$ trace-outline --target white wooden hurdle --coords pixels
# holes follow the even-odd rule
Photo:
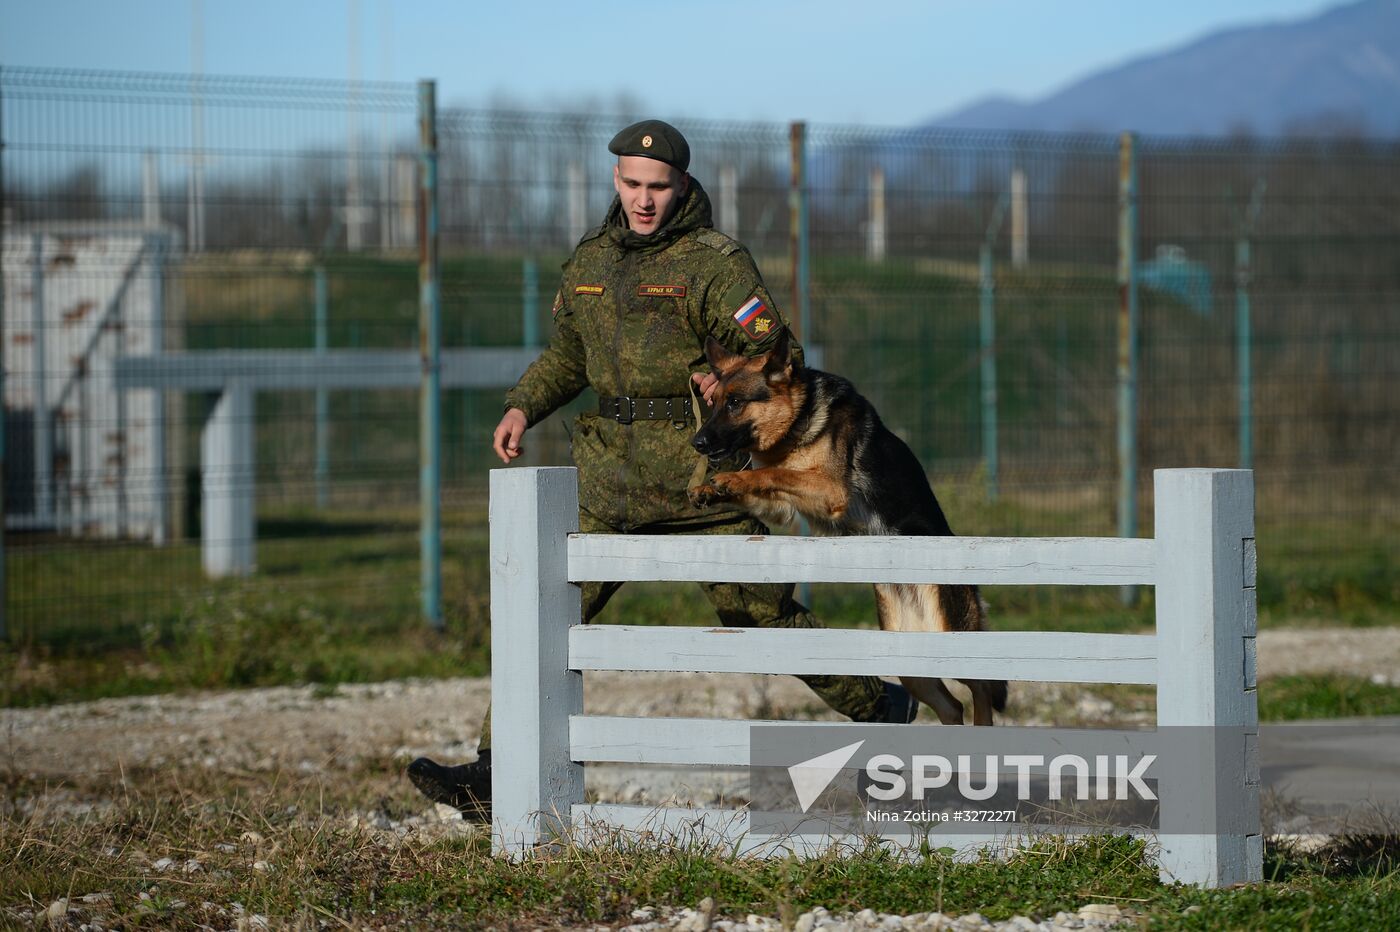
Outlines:
[[[516,857],[578,825],[603,823],[624,830],[695,832],[738,841],[739,850],[759,854],[832,844],[831,838],[751,836],[743,811],[584,804],[584,762],[746,766],[751,721],[584,716],[583,673],[589,670],[914,675],[1059,682],[1156,684],[1159,726],[1217,726],[1226,739],[1214,743],[1214,758],[1158,789],[1162,818],[1200,812],[1221,831],[1205,834],[1162,834],[1156,838],[1162,878],[1214,887],[1262,879],[1255,662],[1256,625],[1253,478],[1251,470],[1163,469],[1155,472],[1155,539],[600,536],[579,534],[576,470],[556,467],[494,470],[490,495],[492,644],[494,848]],[[1132,635],[1038,632],[898,633],[864,630],[781,630],[581,625],[580,590],[573,583],[592,581],[675,581],[1155,585],[1156,634]],[[992,835],[939,835],[939,842],[967,852],[999,842]]]

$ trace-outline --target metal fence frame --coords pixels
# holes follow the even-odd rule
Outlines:
[[[717,225],[747,241],[805,343],[859,385],[941,479],[957,477],[995,503],[1071,498],[1088,531],[1132,535],[1151,515],[1144,469],[1188,461],[1259,466],[1261,495],[1284,499],[1305,518],[1332,522],[1338,509],[1320,493],[1345,488],[1345,519],[1393,520],[1398,491],[1380,468],[1400,415],[1382,396],[1400,375],[1382,356],[1397,334],[1370,310],[1400,288],[1382,257],[1400,245],[1394,178],[1400,147],[1396,140],[1214,140],[678,120],[695,143],[695,172],[714,188]],[[7,68],[0,71],[0,185],[19,221],[84,210],[52,183],[62,168],[86,160],[114,178],[98,208],[143,223],[184,224],[184,252],[166,256],[175,277],[242,244],[256,255],[228,278],[273,274],[256,262],[301,250],[315,264],[315,352],[353,354],[328,307],[330,251],[358,246],[402,265],[418,258],[417,325],[398,328],[380,350],[418,352],[419,413],[411,464],[406,437],[395,437],[396,496],[413,484],[419,507],[422,617],[441,625],[442,496],[479,505],[488,454],[443,440],[459,409],[461,438],[480,432],[493,408],[450,393],[441,347],[527,353],[548,330],[549,258],[560,258],[608,199],[606,141],[618,124],[638,116],[440,108],[428,82],[422,86],[267,78]],[[319,509],[333,508],[329,385],[315,386],[315,462],[276,461],[277,476]],[[1205,268],[1214,278],[1210,325],[1164,332],[1173,346],[1154,345],[1165,280]],[[333,123],[362,112],[356,126],[417,114],[416,134],[399,126],[377,153],[361,139],[305,142],[293,130],[314,115]],[[565,462],[562,417],[537,429],[529,461]],[[300,233],[289,201],[324,166],[325,189],[306,193]],[[911,342],[929,350],[916,371],[887,364]],[[1139,253],[1184,243],[1186,271]],[[248,365],[320,366],[294,354],[245,357]],[[173,465],[161,495],[199,502]],[[189,184],[149,184],[153,168],[176,163]],[[0,462],[15,480],[16,438],[0,430]],[[490,276],[473,279],[466,257],[491,257]],[[1317,380],[1317,405],[1290,384],[1301,376]],[[1028,396],[1062,398],[1051,420]],[[1300,208],[1295,203],[1318,178],[1327,189]],[[226,345],[279,346],[243,332]],[[919,294],[935,278],[952,297]],[[250,315],[227,324],[252,331],[260,320]],[[841,270],[863,262],[857,288]],[[1174,295],[1171,312],[1190,308],[1190,296]],[[1283,300],[1291,317],[1270,325]]]

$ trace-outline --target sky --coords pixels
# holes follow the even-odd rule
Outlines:
[[[624,98],[656,116],[905,125],[948,113],[991,94],[1036,99],[1106,67],[1179,46],[1220,29],[1305,18],[1339,4],[1337,0],[1173,0],[1169,3],[1106,0],[710,0],[597,3],[589,0],[147,0],[0,0],[0,65],[63,68],[404,81],[434,78],[441,104],[471,106],[502,104],[543,110],[610,110]]]

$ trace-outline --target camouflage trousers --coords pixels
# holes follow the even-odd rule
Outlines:
[[[793,598],[794,584],[700,583],[700,587],[712,605],[721,624],[726,627],[816,628],[822,627],[809,610]],[[884,687],[878,678],[866,676],[809,675],[798,677],[830,708],[857,722],[883,719]],[[660,534],[677,533],[751,536],[770,533],[757,519],[746,517],[702,525],[687,524],[681,527],[659,524],[629,531],[638,534]],[[619,582],[590,582],[581,584],[582,620],[586,624],[599,614],[623,584]],[[584,533],[621,533],[585,513],[580,513],[580,530]],[[491,747],[490,712],[488,708],[482,727],[479,751]]]

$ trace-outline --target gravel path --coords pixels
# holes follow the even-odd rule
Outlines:
[[[446,760],[471,759],[490,691],[487,679],[460,679],[341,686],[330,694],[305,686],[199,694],[112,699],[43,708],[0,710],[0,763],[12,772],[50,779],[109,773],[138,766],[194,766],[244,774],[290,770],[305,773],[353,771],[370,761],[409,760],[424,753]],[[600,673],[586,677],[585,706],[589,713],[736,718],[835,719],[797,679],[783,676]],[[1400,671],[1400,629],[1267,630],[1259,636],[1259,676],[1300,672],[1341,672],[1395,681]],[[1150,710],[1089,697],[1077,685],[1016,683],[1005,721],[1012,724],[1130,724],[1150,720]],[[677,784],[690,776],[601,767],[590,767],[589,787],[602,800],[659,803],[700,788]],[[703,804],[730,787],[721,779],[693,798]],[[935,719],[926,709],[921,721]]]

